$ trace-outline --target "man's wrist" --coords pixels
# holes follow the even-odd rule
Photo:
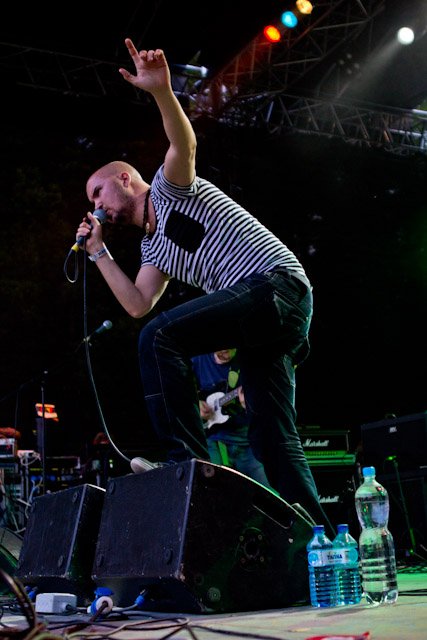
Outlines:
[[[90,255],[89,258],[92,262],[96,262],[99,259],[105,256],[108,256],[112,261],[113,259],[105,244],[103,244],[103,248],[99,251],[94,254]]]

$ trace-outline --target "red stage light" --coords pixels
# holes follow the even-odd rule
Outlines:
[[[281,36],[280,32],[276,27],[272,25],[269,25],[264,28],[264,34],[267,39],[268,40],[273,43],[279,42],[281,38]]]

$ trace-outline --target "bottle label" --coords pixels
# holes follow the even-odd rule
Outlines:
[[[309,551],[308,556],[308,564],[313,567],[326,566],[333,564],[334,560],[333,550],[323,549],[313,550]]]
[[[308,554],[308,564],[311,566],[316,566],[339,565],[358,564],[358,553],[357,548],[344,548],[342,549],[329,549],[311,550]]]
[[[345,549],[334,550],[334,564],[353,564],[358,562],[358,552],[356,548],[343,548]]]

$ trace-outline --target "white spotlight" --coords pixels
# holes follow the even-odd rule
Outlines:
[[[413,41],[415,36],[413,30],[407,27],[404,27],[398,30],[397,37],[398,41],[403,45],[407,45],[412,44]]]

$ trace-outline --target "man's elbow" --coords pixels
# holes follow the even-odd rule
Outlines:
[[[132,318],[137,319],[141,318],[148,314],[151,310],[153,306],[154,305],[149,306],[145,305],[143,306],[139,306],[131,307],[126,309],[127,312]]]

